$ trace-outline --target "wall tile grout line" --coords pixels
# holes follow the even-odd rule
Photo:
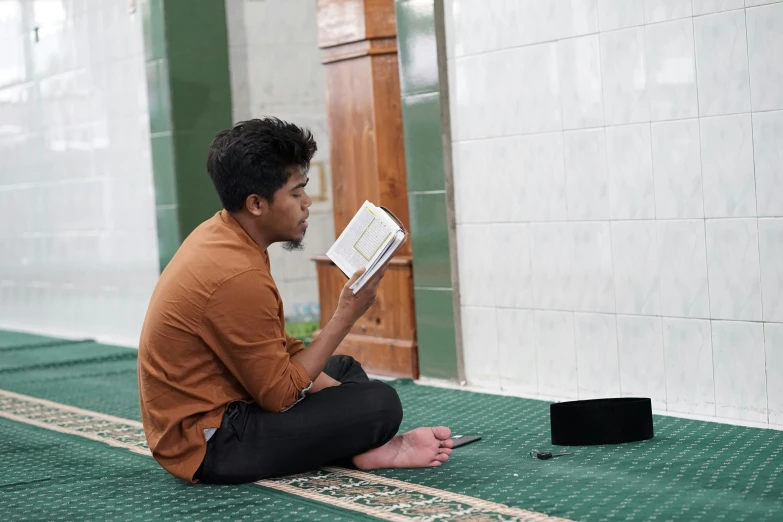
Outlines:
[[[697,64],[698,62],[696,46],[696,34],[695,19],[691,19],[691,24],[694,37],[693,51],[694,53],[694,77],[696,85],[696,100],[697,122],[699,129],[699,162],[702,198],[702,207],[704,218],[703,224],[705,243],[705,257],[706,267],[708,312],[709,318],[707,322],[709,329],[709,336],[711,359],[711,367],[713,387],[713,414],[717,416],[717,383],[715,377],[715,353],[712,320],[711,303],[709,287],[709,263],[707,251],[706,216],[706,205],[704,194],[703,154],[701,152],[701,110],[699,102],[699,94],[698,83],[699,73]]]
[[[753,104],[753,86],[750,62],[750,42],[747,19],[747,7],[744,11],[744,17],[746,40],[746,55],[748,63],[748,79],[750,103],[751,110],[750,114],[751,126],[751,142],[754,182],[754,190],[756,214],[755,218],[757,238],[757,250],[759,265],[759,295],[762,324],[764,319],[764,288],[761,263],[762,263],[760,244],[761,240],[759,229],[759,206],[758,201],[759,197],[757,176],[756,169],[756,159],[755,136]],[[769,423],[770,419],[769,378],[766,341],[766,326],[762,325],[762,344],[764,351],[764,366],[767,422]]]
[[[577,224],[594,223],[610,223],[643,222],[647,221],[664,222],[687,221],[723,221],[743,219],[751,219],[756,216],[725,216],[723,217],[713,217],[709,218],[699,217],[669,218],[649,218],[627,219],[582,219],[570,221],[565,220],[549,221],[516,221],[500,222],[496,221],[476,222],[457,222],[461,226],[481,226],[497,224],[503,225],[512,224],[547,225]],[[760,216],[761,219],[778,219],[783,218],[783,216],[771,215],[773,216]]]
[[[614,264],[614,248],[613,235],[614,229],[611,219],[609,224],[610,234],[610,247],[612,258],[612,273],[614,300],[614,317],[616,345],[616,350],[618,379],[618,383],[621,394],[623,390],[622,381],[620,344],[619,327],[617,323],[617,293],[616,274]],[[600,31],[600,16],[599,18],[598,57],[598,70],[601,77],[601,95],[602,117],[605,140],[607,125],[606,108],[603,75],[603,56],[601,43],[603,31]],[[608,172],[608,161],[606,157],[608,153],[608,147],[605,147],[605,161],[607,164],[607,174]],[[575,313],[574,315],[574,323],[576,322]],[[599,6],[596,10],[601,10]]]
[[[511,310],[519,310],[540,311],[566,313],[625,316],[632,317],[659,317],[663,319],[698,320],[706,320],[718,322],[735,323],[766,324],[779,324],[783,325],[782,321],[769,321],[738,319],[733,319],[713,318],[701,316],[682,316],[651,314],[617,313],[581,309],[577,310],[571,309],[547,308],[513,307],[500,305],[492,306],[488,305],[470,304],[462,302],[464,307],[479,308],[497,308]]]
[[[491,54],[510,50],[514,50],[561,42],[580,38],[590,36],[615,33],[632,29],[642,28],[670,23],[690,18],[691,19],[713,16],[731,12],[762,7],[769,4],[764,4],[759,6],[741,7],[728,10],[711,13],[706,13],[698,15],[691,14],[654,22],[648,22],[645,20],[640,24],[635,24],[620,28],[605,30],[590,31],[562,38],[557,38],[516,45],[494,49],[490,49],[458,55],[450,56],[448,61],[457,61]]]
[[[734,112],[725,112],[727,113],[705,116],[698,115],[694,117],[654,120],[651,119],[629,123],[615,124],[607,124],[603,126],[592,126],[576,128],[550,130],[541,132],[518,133],[502,134],[455,140],[454,143],[465,143],[485,141],[501,139],[536,136],[560,133],[596,130],[600,130],[604,128],[610,128],[631,126],[645,123],[656,124],[706,119],[721,118],[729,116],[746,115],[751,114],[751,111],[744,111]],[[769,110],[752,111],[754,114],[758,114],[772,112],[783,112],[783,109],[767,109]]]

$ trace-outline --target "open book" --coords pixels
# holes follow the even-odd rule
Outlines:
[[[400,221],[392,212],[385,208],[376,206],[368,201],[365,202],[326,254],[342,271],[349,278],[362,267],[366,267],[366,271],[351,287],[355,295],[367,282],[401,247],[405,242],[408,235]]]

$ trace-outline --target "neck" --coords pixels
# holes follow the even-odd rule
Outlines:
[[[248,235],[259,247],[262,251],[266,251],[272,242],[261,233],[257,228],[253,219],[242,212],[232,213],[232,217],[236,220]]]

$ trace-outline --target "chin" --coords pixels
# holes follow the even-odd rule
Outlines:
[[[300,237],[293,239],[291,239],[283,243],[283,248],[288,251],[300,251],[304,249],[305,245],[304,241],[305,233],[302,233]]]
[[[299,251],[304,250],[305,245],[302,237],[301,239],[289,241],[283,243],[283,248],[287,251]]]

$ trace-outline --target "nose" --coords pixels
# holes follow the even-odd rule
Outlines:
[[[304,196],[303,201],[304,208],[308,208],[312,205],[312,201],[310,197],[309,196],[305,194],[305,198]]]

